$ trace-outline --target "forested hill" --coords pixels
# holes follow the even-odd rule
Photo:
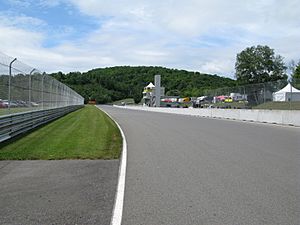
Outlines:
[[[228,86],[234,86],[237,82],[229,78],[226,78],[215,75],[204,74],[197,72],[191,72],[183,70],[171,69],[160,67],[152,67],[140,66],[136,67],[126,66],[115,67],[94,69],[84,73],[76,72],[71,72],[67,74],[64,74],[60,72],[51,74],[49,74],[65,84],[66,84],[83,96],[87,102],[88,98],[95,99],[99,103],[107,103],[126,98],[134,98],[137,103],[140,99],[141,101],[143,88],[150,82],[154,82],[154,75],[159,74],[161,75],[161,85],[164,86],[167,95],[177,95],[183,97],[190,96],[199,96],[203,95],[204,91],[208,89],[213,89]]]

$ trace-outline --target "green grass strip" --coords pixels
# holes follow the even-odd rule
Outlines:
[[[113,102],[112,104],[119,105],[123,102],[126,104],[135,104],[134,101],[134,99],[132,98],[126,98],[128,99],[124,99]]]
[[[119,130],[114,122],[104,113],[94,106],[85,106],[85,107],[69,114],[27,134],[22,137],[0,144],[0,160],[31,160],[40,159],[44,160],[65,159],[114,159],[119,158],[122,144],[122,139]]]
[[[0,108],[0,116],[2,116],[10,114],[23,112],[30,111],[39,110],[35,108],[27,108],[23,107],[25,108],[11,108],[10,110],[7,108]]]
[[[268,102],[257,106],[253,107],[253,109],[265,109],[282,110],[300,110],[300,102]]]

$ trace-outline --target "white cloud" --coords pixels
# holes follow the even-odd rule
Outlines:
[[[0,38],[1,48],[5,51],[13,52],[18,53],[20,49],[25,48],[29,49],[31,48],[35,48],[40,45],[43,39],[43,35],[39,33],[35,32],[30,32],[23,29],[21,29],[10,27],[0,25],[0,30],[1,34]]]
[[[8,3],[13,6],[18,7],[23,7],[27,8],[31,7],[35,5],[42,7],[44,7],[49,8],[58,6],[67,1],[61,0],[7,0]]]
[[[75,40],[66,41],[55,47],[48,48],[42,47],[48,32],[33,30],[34,26],[47,26],[47,22],[31,17],[0,14],[0,42],[5,44],[4,50],[9,54],[22,55],[26,61],[50,72],[60,70],[67,72],[77,70],[86,70],[99,67],[118,65],[159,65],[182,69],[197,70],[202,72],[219,74],[233,77],[235,58],[237,53],[249,46],[260,44],[268,45],[288,60],[300,58],[300,47],[298,43],[300,39],[300,21],[298,17],[300,10],[300,5],[297,0],[287,0],[283,2],[276,0],[266,0],[246,1],[234,0],[230,1],[214,0],[207,1],[201,0],[190,0],[186,1],[172,0],[159,1],[133,0],[70,0],[66,1],[56,0],[46,1],[40,0],[39,4],[46,7],[55,7],[62,3],[72,4],[83,14],[89,16],[100,22],[99,28],[89,33],[82,34],[82,38]],[[75,30],[66,27],[66,31],[71,35]],[[11,0],[16,4],[21,4],[27,1]],[[13,23],[11,21],[12,17],[18,21]]]
[[[23,0],[8,0],[7,2],[16,7],[30,7],[31,3],[29,1]]]
[[[44,21],[40,19],[33,17],[23,15],[25,14],[17,15],[11,12],[0,12],[0,20],[2,25],[9,26],[20,27],[31,28],[31,29],[33,28],[46,26],[47,23]]]
[[[38,1],[38,5],[39,5],[43,7],[55,7],[60,5],[63,1],[61,0],[40,0]]]

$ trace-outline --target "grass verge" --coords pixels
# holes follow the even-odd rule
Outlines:
[[[122,105],[120,104],[125,103],[126,105],[131,104],[131,105],[136,103],[134,102],[133,98],[126,98],[128,99],[124,99],[113,102],[112,104],[117,105]]]
[[[7,108],[0,108],[0,116],[8,115],[10,114],[22,112],[37,110],[36,108],[11,108],[10,110]]]
[[[69,114],[27,134],[14,140],[10,140],[4,143],[0,143],[0,160],[31,160],[40,159],[44,160],[65,159],[112,159],[119,158],[122,144],[122,139],[119,130],[114,122],[104,113],[94,106],[85,106],[85,107]]]
[[[267,102],[262,104],[253,107],[253,109],[265,109],[282,110],[300,110],[300,102]]]

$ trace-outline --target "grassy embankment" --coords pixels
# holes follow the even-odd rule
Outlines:
[[[71,113],[44,126],[20,137],[16,139],[0,144],[0,160],[22,160],[41,159],[45,160],[58,159],[112,159],[119,158],[122,144],[122,139],[119,131],[115,123],[104,113],[94,106],[86,106],[86,107]]]

